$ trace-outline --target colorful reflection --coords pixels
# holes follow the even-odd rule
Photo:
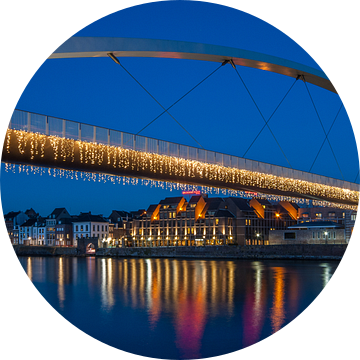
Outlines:
[[[19,258],[29,277],[55,308],[82,330],[112,346],[138,354],[152,357],[193,359],[219,355],[249,346],[278,331],[305,309],[329,281],[338,263],[332,262],[300,262],[220,260],[210,260],[110,258],[52,258]]]

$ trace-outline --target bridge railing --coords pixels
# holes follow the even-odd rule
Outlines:
[[[113,146],[117,146],[129,149],[201,161],[203,162],[252,171],[318,183],[352,190],[359,191],[359,185],[354,183],[311,173],[270,164],[212,151],[157,139],[106,128],[34,113],[19,110],[15,110],[9,124],[10,129],[20,130],[68,138],[78,140],[98,143]]]

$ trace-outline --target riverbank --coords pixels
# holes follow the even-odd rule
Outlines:
[[[170,247],[152,248],[148,247],[144,248],[100,248],[96,250],[95,257],[132,257],[155,258],[189,258],[212,259],[276,259],[325,260],[341,260],[347,248],[347,244],[337,244],[333,245],[317,244],[296,244],[292,245],[284,245],[250,246],[216,246],[194,247]],[[30,246],[14,245],[14,250],[18,256],[83,256],[77,248],[66,248],[46,246]]]

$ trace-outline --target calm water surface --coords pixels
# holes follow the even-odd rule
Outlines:
[[[20,262],[31,280],[42,295],[59,313],[84,332],[109,345],[132,353],[151,357],[172,359],[181,358],[200,358],[220,355],[241,349],[257,342],[276,332],[290,322],[312,302],[325,286],[338,266],[336,261],[294,261],[200,260],[160,259],[63,258],[59,257],[19,257]]]

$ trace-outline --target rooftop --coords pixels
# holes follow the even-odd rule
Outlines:
[[[343,228],[343,225],[340,224],[335,222],[329,221],[308,221],[310,222],[297,223],[299,224],[289,226],[288,229],[307,229],[326,228]]]

